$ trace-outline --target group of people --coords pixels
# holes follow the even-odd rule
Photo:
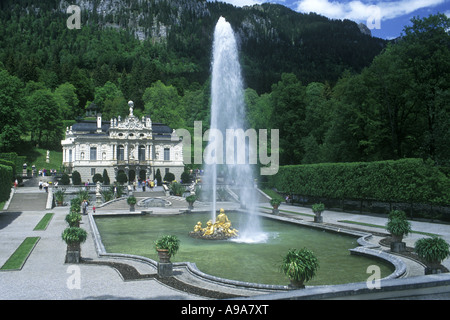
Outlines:
[[[155,178],[155,182],[154,180],[146,179],[148,180],[140,180],[139,178],[138,183],[136,186],[136,181],[133,181],[133,190],[136,191],[136,187],[141,187],[144,193],[147,187],[152,191],[155,186],[157,186],[157,182],[158,182]]]
[[[48,173],[50,173],[50,175],[56,175],[57,171],[56,169],[50,169],[49,171],[46,169],[40,169],[39,172],[39,176],[48,176]]]
[[[39,183],[39,190],[40,190],[44,189],[47,193],[48,192],[49,184],[48,182],[40,180]]]

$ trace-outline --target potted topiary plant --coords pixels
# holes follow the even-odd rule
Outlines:
[[[81,199],[78,197],[76,197],[70,200],[70,211],[74,211],[80,213],[81,209]]]
[[[194,194],[192,194],[186,197],[186,201],[188,202],[189,206],[189,210],[192,210],[193,209],[193,205],[196,200],[197,200],[197,196]]]
[[[294,249],[290,249],[284,258],[280,267],[281,271],[288,277],[291,283],[289,287],[296,288],[304,288],[304,282],[311,280],[315,276],[317,271],[319,267],[319,264],[317,259],[313,252],[305,248],[298,250]]]
[[[64,201],[65,194],[65,190],[64,188],[55,192],[54,195],[57,206],[62,206]]]
[[[164,277],[169,277],[173,275],[173,266],[170,260],[171,256],[174,256],[179,249],[180,244],[180,240],[176,236],[172,235],[164,235],[156,241],[154,244],[160,260],[157,266],[157,272],[159,276]]]
[[[80,223],[80,222],[82,219],[82,217],[80,213],[76,211],[71,211],[70,213],[66,215],[65,220],[69,225],[69,227],[79,227]]]
[[[441,266],[441,262],[445,259],[450,256],[450,251],[449,244],[443,239],[437,236],[434,236],[430,238],[424,238],[420,239],[415,242],[415,250],[419,257],[425,261],[426,261],[428,265],[425,269],[425,274],[434,274],[442,272]]]
[[[135,210],[135,205],[137,201],[135,197],[133,196],[129,196],[127,199],[127,203],[129,204],[130,208],[130,212],[134,212]]]
[[[179,249],[180,244],[180,240],[174,235],[164,235],[156,241],[155,241],[154,245],[159,257],[161,263],[170,263],[170,258],[176,254]]]
[[[321,215],[322,213],[325,209],[325,207],[323,203],[312,204],[312,211],[313,211],[315,215],[314,220],[314,222],[322,223],[323,222],[323,218]]]
[[[277,198],[272,198],[270,201],[270,203],[273,209],[272,212],[274,214],[278,214],[279,212],[278,208],[281,203],[281,199]]]
[[[175,180],[169,184],[169,189],[172,194],[173,195],[177,196],[181,196],[184,192],[185,190],[185,186],[184,186],[180,183]]]
[[[408,235],[411,231],[411,226],[410,222],[406,219],[406,215],[404,211],[394,210],[390,212],[388,217],[388,221],[386,225],[386,230],[391,234],[392,240],[390,245],[391,251],[396,252],[402,252],[406,250],[406,244],[402,241],[404,236]]]
[[[62,239],[67,243],[67,249],[65,263],[79,263],[81,256],[81,243],[85,242],[87,238],[87,233],[84,229],[77,227],[69,227],[64,230],[62,234]]]

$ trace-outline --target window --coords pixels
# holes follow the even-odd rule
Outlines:
[[[91,176],[95,175],[96,173],[96,169],[95,168],[91,168]]]
[[[145,159],[145,146],[141,145],[140,145],[138,149],[138,160],[140,161],[144,161]]]
[[[69,160],[67,161],[72,162],[72,151],[70,148],[69,153]]]
[[[91,162],[93,160],[97,160],[97,148],[95,147],[91,147],[90,150],[90,158]]]
[[[170,148],[164,148],[164,160],[166,161],[170,161]]]
[[[123,145],[119,145],[117,148],[117,160],[124,160],[124,147]]]

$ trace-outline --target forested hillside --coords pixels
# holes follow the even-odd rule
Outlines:
[[[106,119],[127,113],[127,100],[134,100],[137,115],[150,114],[154,122],[164,122],[175,128],[192,128],[194,120],[204,121],[205,130],[209,115],[209,83],[213,29],[219,17],[224,16],[232,25],[237,35],[246,90],[248,123],[255,128],[280,128],[281,164],[345,161],[366,161],[412,157],[431,158],[442,163],[449,161],[449,151],[443,146],[449,137],[448,86],[449,50],[448,19],[444,14],[417,21],[401,42],[389,45],[384,41],[362,33],[355,22],[332,20],[313,14],[301,14],[279,5],[268,4],[239,8],[224,3],[195,0],[130,0],[40,1],[36,0],[20,1],[4,0],[0,5],[0,151],[14,151],[24,140],[48,149],[59,149],[64,128],[83,116],[87,107],[94,101]],[[78,4],[81,8],[81,29],[67,29],[66,21],[70,15],[65,11],[70,4]]]

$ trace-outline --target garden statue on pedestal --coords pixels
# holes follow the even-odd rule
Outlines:
[[[101,185],[100,181],[97,181],[96,186],[96,204],[99,205],[102,203],[101,186]]]

